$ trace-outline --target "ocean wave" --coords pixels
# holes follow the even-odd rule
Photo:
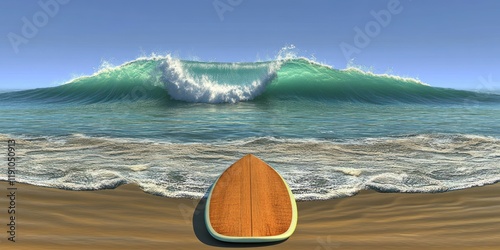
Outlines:
[[[372,103],[380,104],[393,103],[471,103],[500,102],[500,95],[496,94],[432,87],[416,79],[384,74],[376,74],[353,68],[339,70],[305,58],[285,57],[273,61],[248,63],[226,63],[186,61],[168,55],[137,59],[116,67],[108,66],[89,76],[82,76],[60,86],[6,93],[0,93],[0,100],[4,100],[20,102],[37,101],[48,103],[92,103],[124,101],[129,102],[148,100],[162,103],[176,101],[203,103],[232,103],[246,101],[256,102],[273,100],[304,99],[328,101]]]

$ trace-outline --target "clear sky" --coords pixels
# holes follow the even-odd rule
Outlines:
[[[135,1],[115,0],[6,0],[0,2],[0,89],[20,89],[53,86],[63,83],[74,76],[93,73],[105,59],[116,65],[136,58],[141,55],[154,53],[161,54],[171,53],[185,59],[196,59],[208,61],[229,61],[234,62],[272,59],[282,47],[293,43],[301,56],[315,57],[317,61],[342,69],[353,59],[355,64],[370,68],[379,73],[391,72],[398,75],[416,77],[433,86],[473,89],[484,88],[484,79],[489,79],[488,87],[500,88],[500,0],[477,1],[389,0],[323,0],[319,1],[277,0],[180,0],[176,1],[154,0]]]

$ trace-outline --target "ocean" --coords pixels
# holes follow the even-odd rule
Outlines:
[[[0,138],[7,145],[7,139],[15,139],[18,158],[16,181],[35,185],[74,190],[93,190],[114,188],[125,183],[136,183],[146,192],[162,196],[200,198],[226,168],[246,154],[254,154],[275,168],[286,180],[298,200],[329,199],[353,195],[364,188],[385,192],[442,192],[495,183],[500,180],[500,94],[432,87],[416,79],[368,72],[356,68],[336,69],[305,58],[280,58],[272,61],[245,63],[220,63],[181,60],[168,55],[139,58],[115,67],[104,67],[94,74],[80,77],[55,87],[0,93]],[[0,180],[8,180],[7,171],[1,171]]]

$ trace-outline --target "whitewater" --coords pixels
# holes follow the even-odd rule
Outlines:
[[[306,58],[286,57],[260,62],[228,63],[181,60],[170,55],[139,58],[121,65],[104,67],[91,75],[79,77],[55,87],[0,93],[0,140],[12,138],[19,142],[18,181],[35,185],[74,190],[91,190],[113,188],[126,183],[136,183],[146,192],[169,197],[201,197],[224,169],[244,155],[252,153],[269,163],[286,179],[297,198],[301,200],[328,199],[352,195],[363,189],[373,189],[384,192],[442,192],[495,183],[500,180],[500,95],[496,94],[434,87],[412,78],[372,73],[355,68],[337,69]],[[0,180],[7,180],[5,173],[0,173]]]

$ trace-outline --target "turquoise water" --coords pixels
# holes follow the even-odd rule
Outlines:
[[[500,95],[431,87],[415,79],[386,75],[378,75],[356,69],[339,70],[305,59],[291,59],[252,63],[220,63],[185,61],[167,57],[141,58],[117,67],[104,69],[93,75],[77,78],[59,87],[0,93],[0,111],[1,137],[19,139],[21,159],[18,178],[22,182],[69,189],[98,189],[115,187],[124,183],[138,183],[145,191],[171,197],[200,197],[224,169],[245,154],[253,153],[272,165],[284,176],[299,199],[326,199],[349,195],[366,188],[395,192],[439,192],[493,183],[500,180]]]

